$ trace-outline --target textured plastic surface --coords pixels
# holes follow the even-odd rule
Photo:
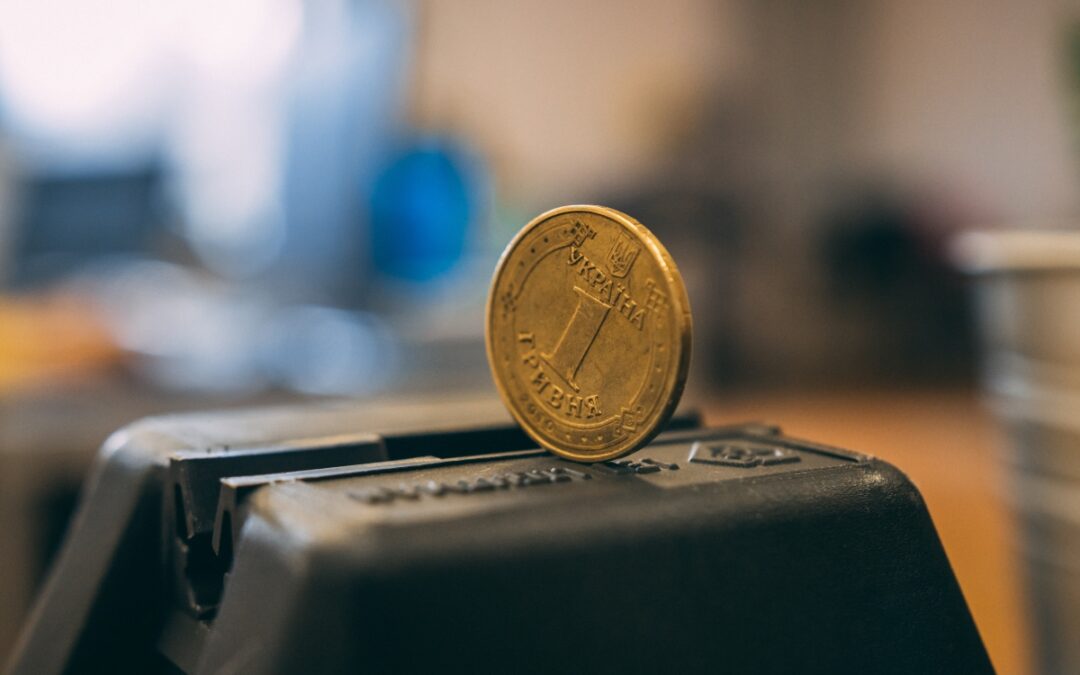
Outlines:
[[[174,509],[200,513],[199,518],[164,518],[171,491],[187,479],[167,467],[185,448],[157,449],[157,478],[142,480],[145,494],[120,528],[101,521],[113,490],[93,489],[67,546],[65,562],[89,553],[93,535],[115,527],[119,543],[103,568],[60,567],[14,662],[14,672],[43,673],[70,671],[244,673],[431,671],[840,673],[845,672],[991,672],[989,661],[919,493],[899,471],[872,458],[783,438],[769,426],[751,425],[736,428],[673,430],[619,463],[582,466],[515,444],[513,426],[380,435],[385,461],[316,468],[243,470],[232,457],[209,523],[209,506],[180,498]],[[176,564],[174,539],[192,539],[194,522],[212,544],[171,580],[165,570]],[[196,607],[176,589],[194,571],[221,585],[220,597]],[[304,444],[275,443],[266,452],[333,446],[332,435],[306,434]],[[106,474],[125,454],[113,454],[103,465]],[[144,474],[117,469],[116,482]],[[140,443],[157,437],[143,426]]]

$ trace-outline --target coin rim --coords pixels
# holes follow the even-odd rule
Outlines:
[[[657,237],[642,224],[632,217],[613,208],[596,205],[567,205],[544,212],[527,223],[510,241],[500,256],[494,271],[485,309],[485,347],[492,378],[501,399],[513,417],[527,434],[542,447],[564,458],[579,462],[590,463],[612,460],[626,455],[646,445],[659,434],[676,409],[685,387],[690,363],[692,340],[692,320],[688,295],[682,277],[674,260]],[[611,219],[626,227],[652,252],[659,265],[673,305],[679,344],[678,364],[669,374],[670,392],[668,399],[656,417],[653,428],[628,445],[601,453],[585,454],[565,450],[547,440],[534,430],[529,420],[518,409],[498,374],[498,367],[493,348],[494,304],[498,283],[512,253],[529,232],[553,217],[574,212],[590,213]]]

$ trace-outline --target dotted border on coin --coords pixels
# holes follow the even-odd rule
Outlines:
[[[619,457],[643,446],[657,434],[675,410],[685,384],[691,354],[692,324],[688,297],[674,261],[656,237],[632,217],[610,208],[590,205],[572,205],[551,210],[533,219],[509,243],[497,264],[487,304],[485,324],[485,346],[497,389],[511,413],[531,437],[544,447],[566,458],[584,462],[604,461]],[[548,220],[570,213],[587,213],[609,219],[631,232],[636,240],[649,249],[654,259],[658,261],[676,322],[681,322],[674,332],[682,341],[679,352],[680,360],[671,371],[665,384],[656,394],[670,390],[668,401],[657,401],[663,407],[655,418],[655,426],[634,438],[632,433],[618,440],[632,440],[623,447],[611,442],[607,448],[599,452],[588,452],[591,448],[573,443],[573,431],[567,434],[571,451],[549,430],[556,425],[551,419],[547,419],[550,438],[534,430],[517,407],[511,394],[498,378],[498,367],[493,348],[492,327],[496,302],[500,303],[504,321],[516,297],[514,283],[510,282],[506,289],[501,289],[500,284],[512,254],[522,247],[527,237],[532,236],[541,243],[550,244],[550,235],[538,229]],[[664,369],[653,361],[645,377],[655,373],[663,374]],[[509,273],[518,273],[526,267],[526,261],[519,261],[518,268]],[[536,256],[536,245],[529,242],[530,254]],[[649,392],[656,385],[645,380],[639,393],[650,383]],[[527,404],[532,400],[526,390],[523,402]],[[566,245],[562,242],[545,253]]]

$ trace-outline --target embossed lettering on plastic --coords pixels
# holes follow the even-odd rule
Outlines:
[[[689,461],[695,463],[746,468],[801,462],[800,456],[792,450],[782,447],[751,443],[743,441],[720,441],[718,442],[696,442],[691,449]]]
[[[350,498],[368,504],[385,504],[401,500],[417,500],[423,497],[440,497],[451,494],[472,494],[514,488],[568,482],[578,480],[589,480],[593,476],[584,472],[564,467],[552,467],[545,469],[537,469],[459,480],[455,482],[435,481],[430,480],[416,483],[403,483],[395,486],[383,485],[353,490],[348,493]]]

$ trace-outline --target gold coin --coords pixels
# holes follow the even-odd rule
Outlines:
[[[679,400],[687,375],[691,344],[691,315],[684,285],[672,258],[654,235],[634,219],[615,210],[598,206],[565,206],[537,216],[511,241],[496,267],[487,306],[486,349],[496,385],[513,416],[538,444],[565,458],[586,462],[609,460],[627,454],[649,442],[671,416]]]

